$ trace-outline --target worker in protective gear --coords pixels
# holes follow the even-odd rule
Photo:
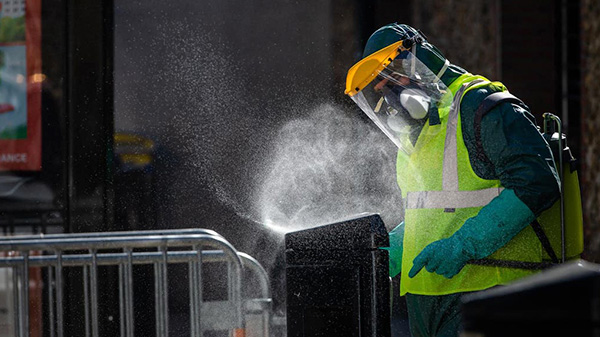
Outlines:
[[[536,127],[534,118],[523,104],[501,103],[477,120],[477,111],[481,102],[490,94],[507,90],[504,85],[470,73],[448,61],[436,47],[429,43],[422,33],[405,24],[390,24],[379,29],[370,37],[365,47],[363,59],[349,70],[346,92],[361,109],[398,146],[397,167],[397,180],[401,189],[405,212],[404,222],[390,233],[390,274],[401,272],[400,291],[406,298],[412,336],[457,336],[460,320],[459,305],[462,294],[505,284],[536,272],[543,257],[542,245],[530,224],[560,197],[558,177],[549,147]]]

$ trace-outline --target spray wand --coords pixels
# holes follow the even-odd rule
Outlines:
[[[560,182],[560,210],[561,232],[561,262],[564,263],[566,259],[565,227],[564,210],[564,184],[563,177],[564,179],[563,168],[563,143],[562,124],[560,118],[552,113],[547,112],[543,114],[544,122],[544,133],[551,136],[552,141],[554,137],[557,134],[558,146],[558,167]],[[557,126],[556,133],[552,124],[554,122]]]

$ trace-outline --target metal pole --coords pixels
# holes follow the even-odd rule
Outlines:
[[[55,288],[54,275],[55,270],[52,266],[48,266],[48,297],[49,319],[50,337],[56,337],[55,324],[55,316],[54,312],[55,308],[54,295]]]
[[[120,288],[124,289],[123,290],[123,297],[120,303],[120,307],[123,313],[125,337],[130,335],[129,308],[129,302],[131,298],[131,293],[130,295],[131,290],[129,286],[128,277],[128,268],[127,263],[123,265],[123,271]],[[127,249],[125,249],[125,253],[127,254]]]
[[[564,182],[563,159],[563,154],[562,131],[562,126],[560,118],[559,119],[556,115],[555,118],[558,124],[558,134],[559,139],[558,143],[559,147],[559,171],[561,187],[560,200],[560,208],[561,230],[561,259],[563,263],[566,261],[566,232],[564,214]]]
[[[566,259],[566,240],[564,212],[564,185],[563,162],[563,157],[562,126],[561,119],[557,116],[553,114],[549,114],[550,116],[557,124],[559,155],[558,161],[559,161],[560,192],[560,210],[561,232],[561,262],[565,263]]]
[[[57,337],[64,337],[64,331],[63,300],[63,293],[62,288],[63,284],[62,255],[62,251],[58,250],[55,253],[57,257],[56,276],[56,296],[57,318]]]
[[[124,253],[96,253],[98,266],[114,266],[127,263],[127,255]],[[63,267],[82,267],[91,265],[91,255],[88,253],[84,254],[77,254],[63,255],[62,262]],[[145,265],[157,263],[161,261],[162,257],[161,253],[157,252],[132,252],[132,261],[134,265]],[[192,250],[187,251],[171,251],[167,252],[169,264],[182,264],[191,262],[197,260],[196,252]],[[202,254],[203,263],[211,263],[231,261],[229,256],[221,250],[204,250]],[[57,258],[55,255],[46,255],[44,256],[30,256],[29,261],[30,268],[39,267],[45,267],[56,264]],[[16,257],[5,259],[0,259],[0,268],[11,268],[20,267],[23,259]]]
[[[22,309],[21,313],[23,317],[22,318],[22,325],[21,331],[24,336],[29,336],[29,274],[29,251],[23,251],[22,254],[24,259],[23,264],[23,268],[21,281],[22,287],[21,286],[22,297]]]
[[[155,317],[156,335],[157,337],[161,336],[162,330],[162,322],[161,318],[162,308],[162,298],[160,295],[160,291],[162,288],[162,280],[160,270],[161,266],[160,263],[154,263],[154,273],[155,281],[154,279],[155,291]]]
[[[98,287],[97,254],[97,249],[90,249],[90,253],[92,257],[92,263],[90,275],[91,277],[91,309],[92,331],[92,337],[99,337],[98,316]]]
[[[161,264],[162,265],[161,272],[162,284],[163,288],[161,289],[161,293],[163,305],[163,311],[162,315],[163,321],[163,336],[168,337],[169,326],[169,322],[168,297],[168,284],[167,261],[167,246],[160,246],[160,250],[163,257]]]
[[[127,255],[126,276],[125,280],[126,284],[126,312],[125,312],[127,323],[127,337],[133,337],[134,333],[134,327],[133,304],[133,286],[132,263],[132,249],[128,248],[124,248]]]
[[[231,273],[232,266],[230,262],[227,262],[227,271],[228,291],[228,299],[232,301],[233,297],[235,286],[232,277],[232,271]]]
[[[123,264],[119,263],[118,267],[119,287],[119,314],[120,336],[123,337],[125,336],[125,329],[124,304],[125,300],[124,289],[124,275]]]
[[[197,290],[196,288],[197,282],[196,278],[197,276],[196,269],[196,265],[194,261],[189,261],[188,266],[189,276],[188,274],[189,284],[190,318],[190,335],[193,337],[198,337],[196,319],[197,312],[196,295]]]
[[[197,273],[196,278],[197,283],[195,285],[196,291],[195,296],[196,294],[196,302],[197,308],[196,323],[198,331],[198,335],[201,337],[203,336],[202,324],[202,320],[201,313],[203,301],[203,294],[202,271],[202,245],[195,245],[194,249],[197,255],[197,260],[195,263],[197,267],[195,272]]]
[[[85,332],[85,336],[88,337],[90,336],[90,314],[89,283],[89,275],[88,266],[83,266],[83,270],[84,292],[84,298]]]
[[[20,270],[21,266],[19,265],[12,269],[13,303],[13,312],[15,332],[15,336],[22,336],[20,328],[21,327],[20,306],[21,302],[20,293],[20,285],[19,278]]]
[[[178,229],[134,231],[101,232],[81,233],[42,234],[11,236],[0,236],[0,241],[31,240],[60,239],[89,238],[107,238],[124,237],[166,235],[204,235],[223,238],[218,233],[212,230],[193,228],[187,229]]]

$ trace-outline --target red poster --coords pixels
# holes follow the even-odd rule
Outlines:
[[[0,0],[0,171],[41,171],[41,86],[44,79],[42,72],[41,45],[41,0]]]

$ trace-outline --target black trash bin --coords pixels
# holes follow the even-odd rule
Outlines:
[[[380,215],[370,214],[349,220],[310,229],[289,233],[285,236],[286,250],[287,332],[288,337],[355,336],[390,337],[390,287],[388,273],[388,252],[377,248],[388,246],[388,235]]]

